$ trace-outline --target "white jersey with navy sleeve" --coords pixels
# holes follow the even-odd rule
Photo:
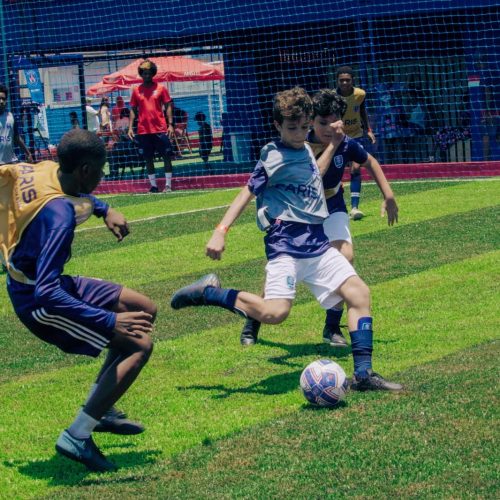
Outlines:
[[[266,172],[268,180],[265,190],[257,196],[257,209],[265,208],[270,218],[279,220],[314,224],[321,224],[328,215],[320,173],[311,148],[307,145],[300,149],[296,149],[285,146],[279,141],[268,143],[261,151],[260,163]]]
[[[261,157],[248,183],[248,188],[257,198],[258,215],[265,213],[265,219],[270,222],[265,239],[267,256],[270,260],[282,254],[290,255],[296,258],[308,258],[320,255],[328,249],[328,239],[324,233],[323,224],[328,215],[321,177],[311,149],[307,145],[298,150],[286,146],[278,140],[265,145],[261,152]],[[267,229],[262,223],[262,217],[258,217],[259,229]]]

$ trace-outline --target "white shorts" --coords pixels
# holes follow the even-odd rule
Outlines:
[[[336,212],[331,214],[330,214],[323,224],[324,231],[328,238],[330,242],[341,240],[346,241],[352,244],[352,239],[349,227],[350,227],[349,217],[347,213],[343,212]]]
[[[345,257],[337,250],[331,247],[321,256],[303,259],[299,259],[286,255],[282,255],[268,262],[266,266],[266,272],[265,299],[294,299],[296,295],[296,284],[302,282],[306,284],[320,304],[325,309],[329,309],[343,300],[335,291],[350,277],[357,275],[354,269]]]

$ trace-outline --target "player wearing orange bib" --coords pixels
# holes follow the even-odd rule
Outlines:
[[[343,117],[344,126],[346,135],[354,139],[365,148],[367,145],[365,134],[371,143],[375,145],[376,139],[370,126],[365,103],[366,92],[362,89],[354,86],[353,69],[348,66],[342,66],[337,71],[337,91],[345,100],[347,104],[347,109]],[[361,188],[361,178],[360,165],[352,161],[351,168],[351,181],[350,185],[351,195],[351,210],[350,215],[353,220],[360,220],[364,215],[359,209],[359,203]]]

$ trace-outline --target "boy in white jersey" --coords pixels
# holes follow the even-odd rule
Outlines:
[[[402,390],[402,385],[389,382],[372,370],[371,359],[373,340],[370,307],[370,292],[366,284],[359,278],[351,265],[335,248],[331,247],[323,228],[323,223],[328,214],[321,176],[311,149],[305,142],[312,112],[312,101],[304,90],[298,87],[275,95],[273,115],[275,125],[280,134],[280,140],[269,143],[261,150],[261,157],[247,185],[237,196],[216,228],[206,248],[206,255],[219,261],[224,250],[226,233],[251,200],[257,196],[258,226],[267,233],[264,239],[267,257],[265,294],[264,298],[247,292],[221,288],[218,276],[211,274],[176,292],[172,298],[171,305],[175,310],[190,306],[216,305],[264,323],[278,324],[284,321],[290,312],[296,293],[297,281],[306,284],[324,309],[329,309],[343,300],[347,304],[349,329],[351,336],[354,365],[354,373],[351,388],[357,390],[381,389],[386,390]]]
[[[18,132],[16,124],[12,114],[6,110],[8,94],[8,90],[6,86],[0,83],[0,165],[7,164],[16,163],[18,160],[15,154],[14,147],[16,145],[20,147],[24,154],[28,163],[33,163],[33,158],[31,154]]]

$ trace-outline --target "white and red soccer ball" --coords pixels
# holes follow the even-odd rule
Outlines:
[[[343,399],[348,389],[348,380],[344,371],[341,366],[330,360],[324,359],[315,361],[309,364],[303,371],[300,378],[300,386],[306,399],[312,404],[323,407],[334,407]]]

